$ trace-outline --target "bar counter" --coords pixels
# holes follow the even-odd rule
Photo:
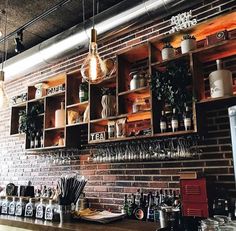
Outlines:
[[[160,226],[156,223],[152,222],[146,222],[133,220],[125,219],[107,224],[94,223],[82,221],[61,224],[57,222],[52,222],[26,218],[4,215],[0,215],[0,224],[9,226],[14,227],[22,228],[31,230],[50,231],[64,230],[67,231],[76,231],[74,230],[81,231],[146,231],[144,230],[150,231],[154,231]]]

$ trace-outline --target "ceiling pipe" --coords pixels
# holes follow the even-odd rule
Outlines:
[[[53,64],[63,57],[72,53],[79,49],[80,50],[87,48],[89,41],[89,36],[92,25],[92,20],[90,19],[82,23],[77,25],[27,50],[22,53],[15,56],[6,61],[4,68],[6,81],[10,81],[17,77],[21,76],[48,64]],[[95,25],[98,35],[105,35],[109,32],[119,30],[125,26],[135,23],[140,22],[140,20],[149,20],[161,18],[173,14],[198,3],[203,0],[190,1],[186,0],[125,0],[120,3],[101,13],[95,16]]]

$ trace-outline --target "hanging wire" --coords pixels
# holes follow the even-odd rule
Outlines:
[[[2,62],[1,66],[1,70],[3,70],[5,61],[7,60],[7,56],[8,44],[6,39],[4,39],[3,48]],[[2,10],[2,14],[5,16],[4,31],[4,37],[6,36],[7,32],[7,18],[8,20],[7,16],[8,2],[8,0],[6,0],[5,4],[5,8],[6,9]]]
[[[85,23],[85,0],[82,0],[82,4],[83,18],[83,23]]]
[[[97,1],[97,5],[96,14],[99,14],[99,0]]]
[[[93,30],[94,28],[94,24],[95,24],[94,20],[95,14],[95,0],[93,0]]]

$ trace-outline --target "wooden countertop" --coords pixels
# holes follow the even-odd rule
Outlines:
[[[0,224],[10,226],[27,229],[31,230],[48,231],[56,231],[60,230],[67,231],[119,231],[155,231],[160,226],[156,223],[152,222],[145,222],[125,219],[107,224],[94,223],[86,222],[85,221],[68,223],[61,224],[57,222],[52,222],[26,218],[4,215],[0,215]]]

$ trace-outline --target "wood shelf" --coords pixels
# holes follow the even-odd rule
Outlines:
[[[174,57],[167,60],[154,62],[150,65],[153,67],[161,67],[166,65],[170,63],[182,60],[188,60],[190,56],[188,55],[191,53],[188,53],[184,54],[178,54],[174,56]]]
[[[78,122],[80,123],[68,124],[67,123],[66,127],[71,127],[85,125],[89,123],[87,122]]]
[[[195,130],[191,130],[185,131],[186,130],[183,130],[179,131],[173,132],[157,133],[152,136],[155,137],[171,137],[175,136],[186,135],[195,134],[196,132]]]
[[[53,93],[45,96],[45,98],[53,97],[60,96],[64,95],[65,93],[65,91],[61,91],[59,92]]]
[[[46,150],[55,149],[65,148],[65,144],[64,146],[50,146],[38,148],[32,148],[34,149],[28,148],[27,147],[26,151],[42,151]]]
[[[83,102],[79,103],[81,102],[69,105],[66,106],[67,109],[77,107],[81,107],[85,109],[86,109],[87,105],[88,105],[89,101],[85,101]]]
[[[46,133],[46,131],[60,130],[64,129],[66,127],[53,127],[51,128],[46,128],[44,129]]]
[[[149,97],[150,95],[150,86],[144,86],[146,87],[137,88],[139,89],[130,90],[118,93],[118,96],[131,95],[134,97],[139,97],[141,95],[145,95],[149,93]]]
[[[15,134],[10,134],[11,137],[15,137],[24,136],[27,134],[23,133],[17,133]]]

